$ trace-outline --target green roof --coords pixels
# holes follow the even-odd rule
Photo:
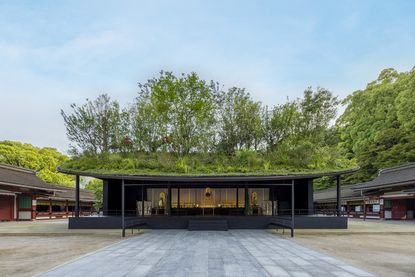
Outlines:
[[[113,154],[98,156],[81,156],[67,161],[59,167],[59,171],[64,173],[88,176],[95,175],[134,176],[208,176],[212,177],[217,176],[284,176],[317,174],[318,175],[333,175],[339,172],[347,172],[356,168],[353,163],[341,161],[342,162],[335,161],[318,166],[306,166],[291,164],[280,164],[272,163],[265,154],[252,154],[248,156],[241,157],[204,154],[206,155],[197,154],[184,157],[180,157],[167,153],[138,153],[127,155]]]

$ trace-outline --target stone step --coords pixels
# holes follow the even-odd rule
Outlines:
[[[192,231],[201,230],[210,230],[227,231],[228,229],[228,224],[227,220],[189,220],[188,225],[188,230]]]

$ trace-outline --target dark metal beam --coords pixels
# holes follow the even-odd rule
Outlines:
[[[144,204],[145,199],[144,194],[145,190],[144,189],[144,185],[142,185],[141,187],[142,191],[141,189],[142,199],[142,214],[143,218],[145,214],[144,212],[145,204],[144,206],[145,202]]]
[[[154,184],[146,182],[147,183],[131,183],[125,184],[125,187],[129,187],[140,186],[144,184],[145,186],[162,187],[168,187],[168,183],[171,183],[169,182],[165,182],[164,184],[160,183],[156,183]],[[258,187],[260,188],[270,186],[291,186],[291,183],[283,184],[285,183],[250,183],[248,182],[250,187]],[[206,183],[201,184],[197,183],[175,183],[174,185],[175,187],[188,188],[204,188],[206,187]],[[234,188],[239,187],[239,184],[233,183],[224,183],[222,184],[220,183],[220,186],[214,186],[210,185],[211,188]],[[219,184],[218,182],[211,182],[214,184]]]
[[[172,201],[171,193],[171,188],[170,183],[168,183],[168,187],[167,200],[167,213],[170,217],[171,213],[171,199]]]
[[[236,207],[239,208],[239,189],[237,186],[236,191]]]
[[[249,198],[248,187],[246,184],[244,188],[245,200],[245,215],[248,215],[248,204]]]
[[[272,216],[276,215],[275,214],[275,206],[274,208],[275,203],[274,205],[275,199],[275,192],[274,188],[270,188],[272,192],[271,195],[272,195],[271,199],[272,197]]]
[[[122,179],[122,186],[121,207],[122,225],[122,237],[125,237],[125,206],[125,188],[124,179]]]
[[[75,217],[79,217],[80,213],[80,176],[78,175],[76,175],[76,181],[75,198]]]
[[[291,187],[291,219],[292,217],[291,226],[291,237],[294,237],[294,233],[295,219],[295,202],[294,204],[295,198],[294,181],[295,180],[292,180]]]
[[[177,192],[177,208],[180,209],[180,188],[178,185]]]

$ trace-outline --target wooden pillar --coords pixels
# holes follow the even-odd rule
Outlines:
[[[236,191],[236,208],[239,208],[239,189],[237,186]]]
[[[52,217],[52,201],[53,200],[49,199],[49,219],[53,218]]]
[[[14,194],[14,198],[13,211],[13,220],[16,221],[17,221],[18,217],[18,213],[17,209],[18,211],[17,200],[17,196],[18,195]]]
[[[145,189],[144,191],[144,185],[141,186],[142,190],[141,192],[142,196],[142,214],[143,218],[145,214],[144,208],[145,209],[144,201],[145,201],[144,193]]]
[[[341,216],[341,196],[340,179],[340,175],[337,175],[336,178],[336,182],[337,196],[336,194],[337,198],[337,215],[338,217]]]
[[[350,212],[350,207],[348,201],[346,204],[347,213],[347,217],[349,218]]]
[[[69,207],[68,209],[69,204],[67,199],[65,202],[65,210],[66,216],[68,219],[69,211]]]
[[[121,208],[122,226],[122,237],[125,237],[125,213],[124,209],[125,203],[125,184],[124,179],[122,179],[121,198]]]
[[[75,217],[79,217],[80,213],[80,176],[78,175],[76,175],[76,179],[75,196]]]
[[[363,210],[363,219],[365,222],[366,218],[366,211],[367,207],[366,206],[366,199],[364,199],[364,203],[363,208],[364,212]]]
[[[32,206],[31,217],[32,221],[34,219],[36,219],[37,215],[37,203],[36,196],[34,196],[33,195],[32,200],[31,206]]]
[[[291,220],[291,237],[294,237],[294,233],[295,219],[295,213],[294,208],[295,210],[295,205],[294,200],[295,202],[295,198],[294,191],[295,193],[294,186],[294,180],[292,180],[291,185]]]

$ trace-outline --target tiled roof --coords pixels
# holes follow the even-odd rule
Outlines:
[[[389,185],[401,185],[405,184],[406,185],[411,183],[415,185],[415,163],[411,163],[406,165],[398,166],[394,167],[380,170],[378,176],[374,180],[361,184],[357,185],[352,189],[361,189],[365,190],[384,186]]]
[[[336,188],[330,188],[325,190],[315,191],[314,194],[314,201],[317,202],[329,202],[336,201],[337,197],[337,192]],[[341,198],[344,199],[360,198],[362,197],[360,191],[357,191],[352,189],[353,185],[348,185],[350,186],[342,186],[341,189]]]
[[[12,186],[23,187],[40,190],[46,191],[50,194],[42,197],[38,197],[38,199],[67,200],[75,200],[75,188],[59,185],[46,183],[36,176],[36,172],[25,168],[2,164],[0,164],[0,184],[8,186]],[[84,189],[80,189],[80,200],[86,202],[96,202],[95,198],[94,191]],[[5,193],[10,191],[5,190],[1,190]]]
[[[75,188],[55,185],[56,186],[60,188],[60,190],[59,191],[55,191],[53,195],[49,196],[46,196],[38,198],[39,199],[63,200],[69,200],[74,201],[75,199]],[[80,198],[81,202],[95,202],[95,195],[94,191],[85,189],[81,189],[80,192]]]
[[[5,185],[17,186],[24,187],[41,190],[52,191],[58,190],[55,186],[44,182],[36,176],[36,172],[31,170],[19,167],[4,164],[0,164],[0,184]]]

